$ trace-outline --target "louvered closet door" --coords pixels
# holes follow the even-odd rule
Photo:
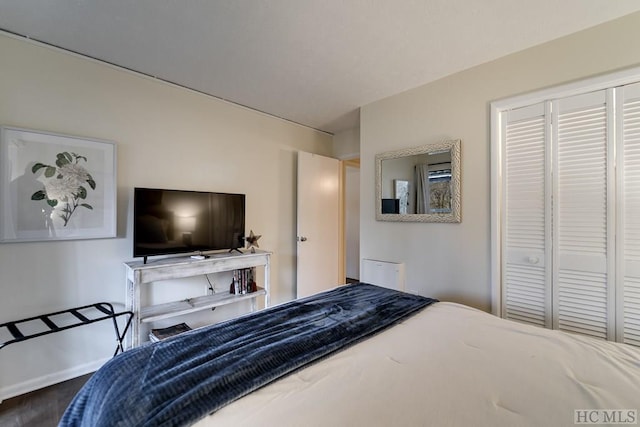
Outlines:
[[[619,298],[618,310],[621,327],[618,334],[618,339],[630,344],[640,345],[640,83],[619,88],[618,95],[618,125],[619,145],[619,187],[618,191],[621,209],[619,215],[618,234],[619,238],[618,247],[623,259],[617,263],[621,271],[618,280],[622,282],[619,286],[622,298]]]
[[[609,229],[607,192],[610,182],[608,162],[613,159],[608,152],[607,140],[610,127],[607,123],[606,90],[553,101],[554,186],[553,225],[553,264],[554,328],[575,332],[608,339],[613,331],[612,300],[611,287],[606,284],[613,273],[610,263],[613,259],[609,242],[613,236]]]
[[[502,268],[503,285],[502,289],[503,311],[502,316],[510,319],[547,327],[551,326],[550,293],[550,254],[547,249],[550,233],[548,210],[549,206],[545,198],[545,176],[548,172],[548,151],[545,147],[548,127],[545,111],[545,104],[541,104],[509,111],[503,123],[504,144],[503,149],[503,200],[502,245],[504,249]]]

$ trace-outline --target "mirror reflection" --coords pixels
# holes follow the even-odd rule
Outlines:
[[[382,213],[398,214],[451,213],[451,152],[447,150],[416,155],[382,161]]]
[[[376,218],[380,220],[398,221],[445,222],[460,222],[459,182],[460,148],[459,140],[384,153],[376,156],[377,177],[377,198],[379,202],[377,207]]]

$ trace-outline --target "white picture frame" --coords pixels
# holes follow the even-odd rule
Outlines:
[[[0,131],[0,242],[19,242],[109,238],[116,236],[116,146],[114,142],[52,133],[15,127],[1,126]]]
[[[394,192],[394,197],[399,200],[399,214],[408,214],[409,196],[409,180],[403,180],[395,179],[394,182],[395,191]]]

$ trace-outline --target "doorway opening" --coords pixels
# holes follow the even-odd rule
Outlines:
[[[344,283],[352,283],[359,282],[360,278],[360,185],[360,158],[356,159],[342,160],[342,172],[343,176],[342,183],[343,195],[342,208],[343,218],[343,230],[344,238],[342,239],[344,247],[343,252],[343,273]]]

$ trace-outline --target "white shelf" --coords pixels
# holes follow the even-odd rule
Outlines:
[[[127,279],[135,284],[147,283],[162,280],[175,279],[227,271],[258,266],[267,265],[270,252],[256,250],[256,253],[223,253],[213,254],[204,259],[193,259],[189,257],[180,257],[159,259],[150,261],[146,264],[141,261],[137,261],[125,263],[127,270]]]
[[[206,259],[193,259],[189,257],[181,257],[153,260],[147,263],[139,261],[125,263],[127,287],[127,308],[134,313],[132,327],[131,340],[127,342],[127,348],[136,347],[143,341],[141,324],[148,323],[181,315],[200,311],[219,306],[237,303],[243,301],[251,301],[251,311],[255,310],[257,297],[264,296],[264,307],[269,307],[270,293],[270,253],[256,249],[255,253],[222,253],[212,254]],[[243,269],[254,267],[264,267],[264,287],[259,287],[256,292],[236,295],[223,292],[190,298],[184,300],[145,306],[141,300],[141,287],[158,281],[183,278]]]
[[[190,298],[185,300],[154,305],[141,308],[140,313],[140,321],[146,323],[176,316],[195,312],[214,307],[235,303],[246,300],[250,300],[266,294],[266,292],[263,288],[259,288],[256,292],[235,295],[227,293],[217,293],[212,295]]]

